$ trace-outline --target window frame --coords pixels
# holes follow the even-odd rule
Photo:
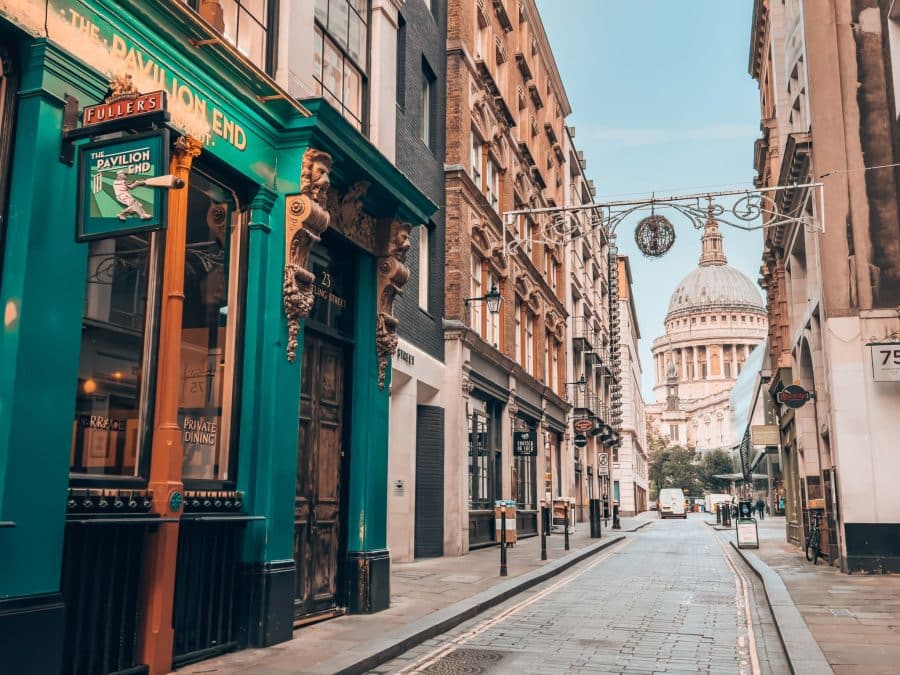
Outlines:
[[[138,421],[137,458],[134,475],[98,474],[76,473],[69,470],[69,487],[80,488],[89,487],[129,488],[140,489],[149,485],[153,435],[155,428],[156,397],[159,337],[160,333],[165,242],[163,231],[148,232],[147,292],[141,353],[141,370],[139,384]],[[82,331],[85,318],[82,308]],[[120,235],[124,238],[140,235]],[[98,241],[119,238],[109,237]],[[77,406],[72,412],[77,415]],[[85,298],[87,294],[87,285],[85,285]],[[73,446],[69,452],[75,452]],[[73,400],[73,407],[78,404]]]
[[[198,20],[222,37],[227,44],[236,50],[248,61],[261,71],[270,77],[274,77],[277,70],[278,34],[279,14],[279,0],[266,0],[267,4],[265,20],[266,24],[263,28],[266,39],[263,51],[264,64],[258,64],[250,57],[242,52],[237,45],[237,41],[233,42],[228,39],[200,15],[199,10],[200,0],[180,0],[194,12]],[[254,17],[244,6],[247,0],[233,0],[237,5],[239,10],[242,9]]]
[[[430,281],[429,277],[430,273],[430,259],[429,255],[430,249],[431,234],[429,224],[425,224],[416,229],[419,238],[418,245],[418,307],[428,314],[430,307]]]
[[[365,0],[366,6],[364,12],[358,12],[351,6],[355,3],[348,0],[342,0],[347,5],[348,17],[352,14],[360,17],[364,22],[365,34],[365,46],[359,57],[362,62],[354,58],[338,40],[338,36],[330,32],[327,26],[322,23],[316,14],[315,3],[313,9],[314,25],[313,38],[316,42],[314,46],[314,54],[320,37],[322,41],[322,70],[325,66],[324,49],[327,40],[341,56],[342,71],[340,105],[336,110],[343,117],[354,127],[359,123],[358,131],[368,138],[369,134],[369,86],[371,63],[371,0]],[[360,112],[358,120],[352,113],[346,114],[349,110],[345,99],[346,81],[345,73],[348,64],[360,74],[360,90],[359,94]],[[322,76],[322,72],[316,73],[314,68],[313,81],[322,91],[318,95],[330,105],[336,107],[326,94],[326,89]],[[332,3],[326,0],[329,11]],[[331,97],[336,95],[328,90]]]
[[[230,409],[227,413],[230,417],[227,469],[227,479],[192,478],[181,476],[186,489],[195,490],[229,490],[237,487],[237,474],[240,450],[240,411],[242,406],[243,362],[246,328],[245,321],[248,277],[247,268],[249,257],[249,199],[239,193],[237,186],[229,185],[229,177],[220,176],[203,166],[194,164],[190,174],[199,173],[207,180],[217,184],[224,190],[231,191],[235,206],[232,216],[232,240],[228,243],[237,242],[238,251],[235,257],[237,277],[233,289],[229,281],[227,292],[230,325],[234,332],[230,334],[226,332],[226,344],[235,350],[226,370],[232,371],[223,375],[225,388],[230,383],[232,392]],[[225,393],[223,389],[223,404],[222,419],[226,414],[224,407]],[[230,314],[233,296],[235,307],[234,314]]]

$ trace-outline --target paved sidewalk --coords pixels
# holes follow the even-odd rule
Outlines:
[[[570,551],[564,551],[564,535],[555,533],[547,539],[548,561],[540,561],[540,537],[525,538],[508,550],[508,578],[499,577],[499,547],[491,547],[474,551],[465,556],[424,559],[417,562],[392,564],[390,609],[372,615],[350,615],[303,627],[295,631],[291,641],[263,649],[248,649],[181,668],[178,673],[229,675],[281,675],[309,673],[361,672],[352,665],[395,644],[406,642],[404,651],[420,641],[417,634],[423,625],[454,625],[536,583],[535,579],[559,572],[629,531],[634,532],[657,519],[656,512],[647,512],[634,518],[621,518],[621,531],[603,528],[601,539],[590,539],[588,522],[577,524],[575,533],[570,536]]]
[[[751,551],[780,577],[810,632],[837,675],[900,673],[900,575],[846,575],[820,561],[816,566],[806,560],[803,551],[785,541],[785,521],[783,517],[772,517],[758,523],[760,549]]]

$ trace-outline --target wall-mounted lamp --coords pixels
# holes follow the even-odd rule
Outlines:
[[[584,375],[582,375],[578,381],[574,382],[566,382],[565,385],[576,385],[577,389],[580,394],[584,394],[586,390],[586,385],[587,383]]]
[[[499,313],[503,298],[496,286],[493,282],[491,288],[484,296],[477,297],[463,298],[467,308],[470,302],[484,302],[487,306],[487,308],[490,313],[495,315]]]

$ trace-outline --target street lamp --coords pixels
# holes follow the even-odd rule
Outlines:
[[[488,310],[491,314],[495,315],[499,313],[503,298],[496,286],[496,283],[492,283],[491,289],[483,296],[477,297],[463,298],[467,308],[470,302],[485,302]]]
[[[586,390],[586,384],[587,384],[585,376],[582,374],[579,380],[572,382],[566,382],[565,385],[576,385],[578,392],[583,395]]]

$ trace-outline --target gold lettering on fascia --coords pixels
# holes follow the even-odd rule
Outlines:
[[[168,107],[174,124],[188,134],[208,145],[214,145],[215,139],[220,138],[240,151],[246,150],[248,142],[246,131],[236,120],[229,118],[223,110],[211,103],[188,83],[170,73],[145,52],[111,29],[94,23],[90,17],[63,3],[43,0],[22,0],[13,10],[3,9],[0,13],[9,12],[13,19],[38,34],[47,34],[59,45],[99,70],[111,79],[117,75],[130,74],[137,89],[142,92],[165,90],[168,96]]]
[[[347,302],[345,299],[337,295],[328,288],[315,283],[314,288],[314,296],[320,298],[341,309],[346,308]]]

